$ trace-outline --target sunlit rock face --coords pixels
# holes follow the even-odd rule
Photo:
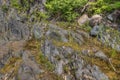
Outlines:
[[[110,58],[104,52],[97,44],[91,36],[97,36],[97,39],[104,44],[106,43],[106,45],[111,46],[113,49],[120,50],[119,41],[119,36],[116,36],[116,37],[105,30],[101,31],[103,29],[105,29],[98,24],[102,21],[102,17],[98,15],[91,18],[93,26],[92,25],[93,29],[91,29],[91,35],[89,35],[89,33],[84,31],[80,29],[72,30],[62,28],[56,24],[43,22],[35,22],[33,23],[26,19],[20,14],[18,14],[16,10],[12,9],[7,13],[3,12],[0,8],[0,80],[53,80],[110,80],[108,75],[101,69],[106,69],[107,66],[103,66],[103,64],[110,63],[106,61]],[[41,0],[43,1],[35,0],[42,4],[37,6],[41,6],[39,10],[44,10],[44,6],[43,5],[46,1],[47,0]],[[86,19],[80,22],[83,23],[83,24],[90,20],[86,14],[83,19]],[[7,1],[8,3],[5,3],[9,5],[10,2],[6,0],[0,0],[0,4],[3,5],[5,1]],[[34,11],[34,6],[32,6],[31,13],[33,9]],[[94,22],[96,23],[97,21],[98,25],[94,24]],[[108,41],[107,43],[105,42]]]
[[[27,25],[17,20],[16,18],[12,17],[12,15],[9,15],[9,19],[6,19],[6,14],[4,14],[1,10],[0,13],[0,34],[1,32],[0,36],[1,34],[0,38],[6,40],[17,40],[28,39],[30,32],[29,34],[30,31]]]
[[[74,42],[75,43],[79,45],[83,45],[85,42],[84,38],[89,38],[89,35],[86,33],[82,31],[75,32],[73,31],[68,31],[61,28],[60,27],[53,24],[46,25],[40,24],[33,25],[33,28],[30,29],[28,25],[27,27],[26,24],[11,18],[7,21],[5,20],[8,23],[1,26],[0,25],[1,33],[4,34],[1,38],[1,41],[6,41],[3,43],[1,43],[0,56],[0,61],[1,59],[0,66],[1,72],[2,76],[1,76],[3,79],[8,77],[9,78],[9,76],[5,76],[4,73],[13,76],[9,79],[15,80],[13,79],[19,80],[17,79],[24,80],[39,80],[39,76],[45,72],[44,68],[43,68],[39,66],[43,66],[44,63],[36,63],[39,61],[36,61],[36,57],[38,57],[39,53],[40,52],[35,53],[30,50],[26,49],[25,47],[29,38],[30,34],[37,40],[41,41],[42,39],[42,43],[37,43],[41,45],[41,46],[37,47],[42,53],[39,54],[41,54],[45,57],[43,58],[47,58],[50,63],[48,63],[54,66],[52,73],[55,75],[58,75],[62,77],[63,78],[67,78],[67,80],[72,80],[91,79],[95,80],[100,79],[104,79],[109,80],[107,76],[103,73],[101,71],[96,65],[91,65],[88,63],[80,56],[79,51],[74,50],[74,48],[70,47],[66,47],[67,45],[71,45],[69,44],[71,38]],[[62,46],[57,46],[57,42],[58,44],[59,42],[67,44],[66,45],[66,46],[60,45]],[[4,68],[5,66],[8,67],[6,66],[10,67],[10,69]],[[3,17],[1,21],[2,22],[4,22],[4,18],[5,17]],[[12,75],[12,71],[13,72],[15,71],[14,75]],[[12,63],[8,61],[10,61],[11,59]],[[12,65],[15,67],[11,67]],[[31,45],[34,46],[35,44]],[[5,27],[2,26],[6,25],[5,26]]]

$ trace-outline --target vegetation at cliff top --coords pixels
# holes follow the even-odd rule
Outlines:
[[[95,0],[97,1],[91,0],[92,1],[86,0],[73,0],[75,1],[71,0],[47,0],[45,4],[42,5],[44,5],[46,9],[46,13],[44,13],[38,10],[32,11],[34,12],[30,15],[35,15],[37,19],[38,18],[41,17],[43,20],[43,18],[59,20],[60,21],[75,21],[75,19],[81,15],[83,14],[81,13],[89,13],[89,15],[96,14],[102,14],[108,12],[110,12],[115,9],[119,9],[120,7],[120,1],[118,0]],[[10,2],[11,6],[15,8],[21,12],[21,11],[23,12],[27,12],[28,15],[29,13],[29,12],[32,6],[34,6],[37,1],[35,0],[11,0]],[[8,9],[9,8],[4,5],[3,6],[3,11],[7,11]],[[40,18],[39,20],[41,20]]]
[[[88,0],[73,0],[75,1],[71,0],[47,0],[47,3],[45,5],[47,10],[50,17],[50,18],[54,18],[58,20],[69,21],[73,21],[79,16],[83,13],[86,12],[84,13],[89,13],[89,15],[96,14],[101,14],[103,13],[112,11],[112,10],[120,8],[120,2],[117,0],[112,1],[114,0],[103,0],[91,1],[91,2]]]

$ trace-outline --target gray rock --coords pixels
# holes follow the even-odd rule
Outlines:
[[[116,50],[116,51],[120,51],[119,46],[120,46],[120,42],[119,37],[120,39],[119,32],[120,31],[116,31],[112,28],[108,28],[106,29],[105,27],[101,27],[103,28],[100,28],[100,32],[99,35],[98,40],[102,42],[103,44],[104,46],[104,44]]]
[[[61,75],[63,72],[63,61],[62,60],[57,63],[55,72],[59,75]]]
[[[33,72],[31,68],[30,67],[23,64],[20,68],[18,74],[18,79],[23,80],[36,80]]]
[[[1,61],[0,64],[0,69],[4,67],[4,65]]]
[[[79,55],[80,52],[78,52],[73,49],[69,46],[70,47],[64,46],[55,46],[57,45],[53,44],[53,40],[58,41],[60,41],[66,43],[69,41],[69,36],[71,36],[75,42],[77,42],[79,45],[84,43],[85,42],[84,38],[89,38],[89,35],[86,33],[82,31],[68,31],[58,27],[58,26],[51,24],[45,26],[38,23],[33,24],[35,25],[30,25],[33,27],[31,31],[26,23],[21,22],[21,17],[20,19],[17,15],[13,16],[12,15],[13,12],[10,13],[8,18],[6,21],[5,17],[5,13],[4,15],[1,11],[0,14],[0,33],[4,35],[0,35],[0,40],[1,42],[5,40],[9,42],[8,43],[11,41],[15,42],[16,41],[28,40],[30,35],[30,32],[33,32],[31,33],[35,38],[36,39],[41,39],[42,36],[46,37],[41,46],[42,52],[44,56],[45,57],[55,66],[55,70],[51,73],[53,74],[53,72],[57,74],[55,75],[62,75],[62,76],[66,74],[66,80],[86,80],[90,78],[94,80],[104,79],[104,78],[106,75],[101,72],[100,69],[97,69],[93,67],[95,66],[90,66],[81,56],[84,54]],[[0,54],[0,59],[1,63],[0,64],[0,68],[5,66],[4,65],[8,59],[14,57],[20,58],[22,62],[19,67],[18,72],[16,75],[16,80],[39,80],[38,76],[44,72],[44,70],[41,70],[40,65],[42,64],[38,64],[36,60],[35,61],[35,56],[30,52],[32,51],[25,50],[24,45],[17,47],[19,45],[17,44],[10,43],[10,44],[7,48],[4,44],[0,45],[0,49],[2,54]],[[62,66],[67,66],[68,72],[66,73],[65,74],[64,67]],[[14,50],[10,52],[9,51],[9,47],[11,50],[11,48]],[[82,24],[88,20],[86,19],[87,20],[83,20]],[[25,43],[19,42],[21,43],[19,44],[27,44]],[[95,29],[95,31],[100,31],[96,29]],[[45,78],[46,80],[47,78],[45,74]],[[14,49],[11,47],[15,47],[15,49]],[[11,53],[10,55],[7,53]],[[17,14],[16,11],[15,14]],[[106,78],[105,78],[106,80],[108,79]],[[46,31],[44,30],[47,29]],[[98,34],[97,32],[96,35]],[[85,55],[87,55],[86,53]],[[17,64],[16,62],[15,64]],[[85,54],[85,51],[84,52]]]
[[[109,80],[107,76],[101,72],[99,68],[98,67],[94,65],[94,66],[87,65],[85,68],[83,64],[82,66],[81,64],[82,68],[79,68],[76,72],[76,76],[77,80],[88,80],[86,79],[91,80],[105,80],[103,79],[108,80]],[[83,67],[84,67],[84,68],[83,69]]]
[[[118,26],[118,30],[120,33],[120,23]]]
[[[17,80],[19,79],[22,80],[38,80],[39,78],[35,76],[39,75],[39,74],[44,72],[44,71],[40,69],[38,64],[34,61],[30,59],[31,54],[30,53],[29,51],[24,51],[22,55],[23,62],[20,67],[18,71],[17,78]]]
[[[120,19],[119,16],[120,18],[120,10],[116,10],[112,13],[111,14],[111,15],[113,19],[114,22],[118,23]]]
[[[12,20],[9,20],[8,25],[8,29],[9,31],[7,36],[9,39],[10,40],[19,40],[24,39],[24,40],[28,39],[30,32],[29,34],[29,30],[28,26],[14,19],[10,19]]]
[[[5,5],[9,6],[10,5],[10,1],[9,0],[3,1],[5,0],[0,0],[0,7],[1,5]]]
[[[65,76],[65,80],[72,80],[72,76],[70,75],[65,75],[64,78]]]
[[[6,26],[5,15],[1,9],[0,10],[0,33],[4,32],[6,28]],[[2,36],[1,34],[0,37]]]
[[[0,73],[0,80],[3,80],[3,77],[4,75]]]
[[[99,51],[95,53],[95,57],[97,57],[103,60],[108,60],[108,57],[101,51]]]
[[[116,45],[115,51],[116,50],[120,52],[120,45]]]
[[[2,1],[0,0],[0,5],[2,5]]]
[[[80,59],[82,58],[78,56],[78,52],[74,51],[72,48],[63,46],[62,47],[58,47],[56,46],[52,43],[52,39],[50,38],[51,39],[46,39],[43,46],[42,47],[42,51],[45,56],[46,57],[47,57],[50,62],[55,65],[55,72],[59,75],[64,74],[63,67],[64,66],[68,65],[67,66],[69,74],[72,74],[68,76],[70,77],[68,79],[66,75],[65,77],[66,79],[77,80],[88,80],[86,79],[97,80],[104,79],[104,78],[105,77],[108,77],[104,74],[103,76],[103,74],[99,69],[92,72],[90,71],[95,69],[92,69],[95,67],[88,65],[90,64],[86,64],[86,61],[82,59]],[[79,44],[83,43],[84,41],[83,36],[86,37],[84,36],[89,37],[79,32],[75,33],[76,32],[71,32],[72,37],[77,43],[77,41],[80,42],[82,42]],[[48,33],[49,29],[47,32],[47,35],[51,33],[51,31],[49,32]],[[59,33],[57,29],[56,31],[54,32]],[[56,57],[57,55],[59,58],[58,60]],[[92,73],[96,73],[97,75],[92,74]],[[65,34],[61,34],[59,35],[63,35]],[[86,54],[84,55],[88,55],[90,54]],[[107,80],[109,79],[106,78],[105,79]],[[100,75],[102,76],[98,76],[99,75]],[[56,29],[58,28],[54,28]],[[62,62],[63,60],[63,64]],[[101,77],[102,77],[103,77],[102,79]]]
[[[46,2],[46,0],[42,0],[42,4],[45,4]]]
[[[98,67],[94,65],[91,71],[93,76],[95,76],[95,79],[98,80],[109,80],[109,79],[105,74],[100,71]]]
[[[82,54],[86,56],[90,56],[90,51],[88,50],[82,50]]]
[[[12,8],[11,8],[9,14],[8,15],[8,19],[9,21],[12,17],[12,19],[16,19],[17,21],[21,21],[21,18],[19,14],[18,16],[18,13],[16,9]]]
[[[93,27],[100,24],[102,21],[102,16],[98,15],[93,15],[90,19],[89,24],[92,28]]]
[[[41,24],[35,24],[33,28],[33,35],[35,39],[41,39],[42,36],[43,38],[44,33],[44,29]]]
[[[89,34],[83,31],[77,30],[76,32],[84,38],[89,39],[90,38]]]
[[[90,35],[93,36],[97,36],[99,34],[100,30],[100,26],[94,26],[92,30],[90,31]]]
[[[112,14],[110,14],[106,17],[110,20],[113,21],[114,20]]]
[[[83,38],[80,34],[72,32],[71,31],[71,35],[74,41],[78,43],[80,45],[82,45],[84,43],[84,39]]]
[[[30,59],[31,54],[29,53],[31,52],[25,51],[22,56],[23,60],[23,63],[27,66],[29,66],[32,70],[34,74],[40,74],[42,72],[41,69],[40,69],[38,64],[34,61]]]
[[[68,34],[69,32],[65,30],[63,30],[63,29],[58,27],[58,26],[51,24],[48,25],[49,28],[47,32],[46,31],[46,36],[50,38],[51,39],[53,39],[59,41],[68,42],[68,40],[66,36],[70,35]]]
[[[5,41],[14,40],[19,40],[24,39],[24,40],[28,39],[29,35],[29,31],[30,31],[27,25],[23,23],[18,20],[18,16],[15,10],[10,10],[12,11],[8,14],[10,15],[7,15],[4,13],[0,10],[0,34],[3,34],[1,35],[0,35],[0,39]],[[7,19],[6,17],[7,16]]]
[[[89,18],[87,14],[83,14],[78,20],[78,24],[81,26],[88,22],[89,20]]]

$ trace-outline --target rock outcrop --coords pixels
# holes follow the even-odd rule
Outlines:
[[[71,30],[66,30],[54,24],[50,23],[39,22],[27,24],[26,22],[22,22],[20,17],[19,17],[17,13],[13,13],[16,15],[13,15],[9,13],[8,15],[1,10],[0,11],[0,80],[110,80],[110,77],[102,70],[100,66],[92,62],[92,58],[93,59],[101,61],[101,58],[104,62],[104,60],[110,58],[103,52],[102,52],[100,48],[96,48],[96,46],[92,45],[95,42],[89,42],[91,38],[88,33],[78,29],[78,30],[75,31]],[[102,28],[100,30],[97,28],[101,28],[95,24],[93,28],[91,31],[91,35],[96,36],[98,35],[99,40],[104,43],[106,42],[104,41],[109,41],[109,45],[116,49],[116,50],[120,51],[120,47],[115,40],[119,37],[112,39],[111,35],[106,31],[100,32]],[[97,20],[98,24],[100,23],[102,18],[99,15],[99,19]],[[88,18],[87,15],[85,20],[87,22]],[[116,42],[117,46],[118,47],[113,47],[116,45],[114,45]]]

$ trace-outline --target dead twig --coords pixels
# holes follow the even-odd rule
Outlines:
[[[108,59],[109,63],[114,71],[114,72],[118,73],[114,66],[113,65],[111,61],[111,58]]]
[[[81,11],[81,13],[85,13],[84,12],[88,6],[89,5],[89,1],[83,8]]]

